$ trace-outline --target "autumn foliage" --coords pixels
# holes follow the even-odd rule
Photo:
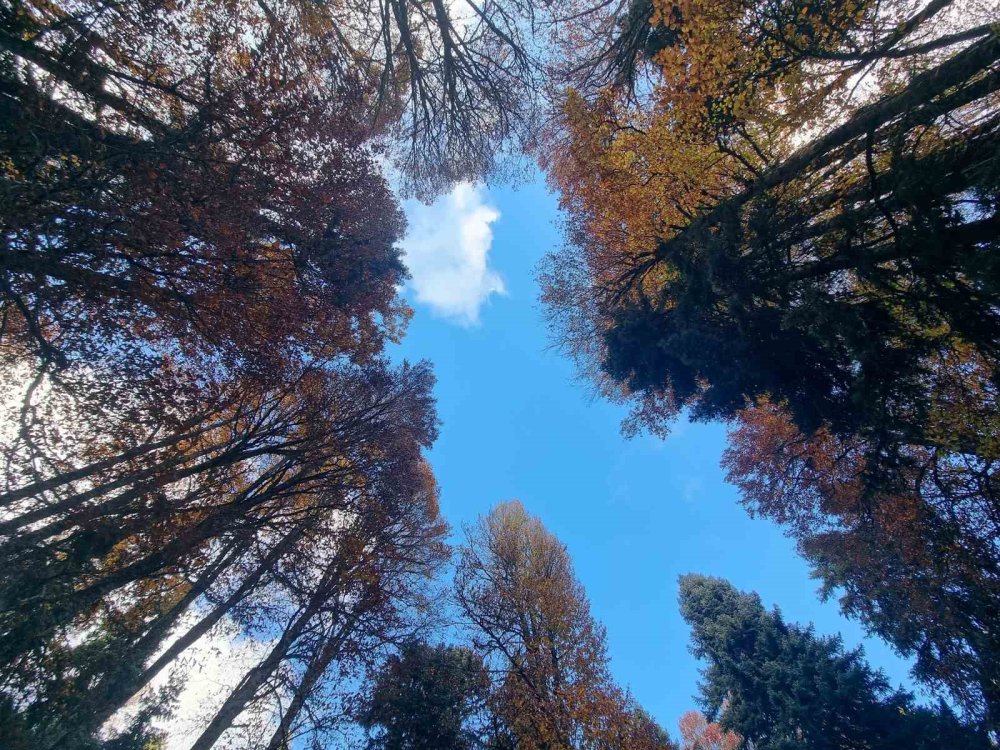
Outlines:
[[[592,618],[583,588],[573,573],[571,560],[564,546],[516,501],[502,503],[467,529],[455,580],[455,599],[475,644],[500,675],[492,700],[493,708],[517,748],[528,750],[560,750],[577,747],[598,750],[626,747],[636,750],[670,750],[673,746],[666,735],[610,677],[604,629]]]
[[[687,711],[679,721],[679,728],[681,739],[681,750],[739,750],[742,740],[736,733],[723,729],[717,722],[709,722],[700,711]]]
[[[698,654],[709,662],[705,715],[689,712],[680,723],[685,750],[972,746],[999,730],[1000,461],[1000,33],[990,0],[508,0],[455,5],[438,0],[4,0],[0,12],[0,746],[13,749],[148,750],[157,747],[198,645],[220,634],[260,647],[206,710],[193,749],[240,743],[278,750],[326,742],[352,720],[367,729],[370,748],[444,746],[498,750],[667,750],[673,741],[611,676],[606,643],[564,545],[517,502],[501,504],[466,530],[449,602],[470,642],[456,649],[430,647],[418,637],[443,619],[433,580],[449,558],[436,481],[425,457],[438,432],[430,364],[389,361],[386,346],[401,339],[411,312],[398,293],[407,276],[399,248],[406,222],[387,175],[401,192],[426,198],[455,183],[515,171],[520,150],[538,158],[563,206],[567,244],[543,262],[539,281],[555,335],[601,394],[634,406],[625,428],[665,432],[679,415],[726,421],[731,435],[723,465],[749,512],[780,523],[848,614],[915,660],[914,676],[959,709],[918,707],[851,653],[715,579],[685,578],[681,598]]]
[[[625,428],[666,432],[680,414],[730,423],[732,444],[723,463],[750,511],[784,524],[843,607],[918,662],[915,674],[927,684],[948,691],[969,716],[997,727],[995,618],[996,588],[998,305],[996,278],[999,54],[994,8],[980,2],[637,2],[622,11],[619,37],[580,46],[563,80],[561,117],[550,129],[543,164],[566,212],[566,246],[543,262],[539,275],[555,336],[601,393],[634,406]]]
[[[397,164],[407,187],[426,192],[491,169],[499,146],[515,129],[493,118],[528,78],[522,63],[477,57],[504,36],[502,13],[491,9],[460,36],[446,11],[429,16],[407,2],[390,2],[375,16],[366,4],[280,2],[29,2],[0,6],[0,210],[4,248],[0,262],[0,370],[4,381],[0,518],[0,745],[11,747],[103,747],[102,725],[113,719],[116,747],[144,747],[156,738],[151,720],[169,712],[190,647],[221,628],[270,645],[216,705],[193,747],[208,748],[263,720],[266,748],[286,747],[290,737],[321,736],[337,722],[342,694],[328,676],[357,677],[375,651],[412,626],[430,578],[446,557],[434,478],[423,456],[437,430],[428,364],[388,364],[383,346],[400,338],[410,313],[396,293],[406,276],[397,248],[405,221],[383,174],[382,161]]]

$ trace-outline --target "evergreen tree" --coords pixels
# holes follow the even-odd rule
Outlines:
[[[837,597],[843,612],[860,620],[868,631],[885,639],[902,655],[914,660],[913,676],[934,690],[945,691],[964,715],[995,730],[1000,726],[1000,632],[991,625],[1000,607],[1000,551],[994,540],[1000,535],[1000,485],[991,461],[980,465],[924,449],[908,452],[914,466],[899,473],[907,482],[886,486],[873,482],[864,457],[869,447],[859,440],[843,441],[825,429],[808,436],[797,429],[788,412],[771,403],[745,410],[730,431],[730,446],[722,458],[728,480],[740,488],[743,504],[752,515],[779,522],[813,566],[814,576],[823,580],[823,595]],[[939,410],[952,435],[980,431],[985,437],[997,431],[998,416],[986,420],[954,398]]]
[[[403,645],[399,653],[387,661],[359,715],[359,723],[371,733],[366,747],[370,750],[468,750],[479,746],[481,729],[475,721],[482,716],[489,689],[489,677],[480,657],[468,649],[456,646],[431,645],[414,640]]]
[[[634,405],[625,429],[643,426],[662,434],[679,415],[728,421],[734,440],[725,462],[750,512],[776,520],[797,540],[830,591],[843,595],[843,609],[917,663],[913,675],[933,690],[945,690],[964,716],[1000,729],[997,560],[1000,511],[1000,321],[998,181],[1000,158],[1000,46],[994,5],[971,0],[818,3],[807,0],[635,0],[607,6],[620,22],[566,33],[570,83],[543,162],[567,216],[566,246],[543,261],[539,281],[556,338],[602,394]]]
[[[681,614],[692,625],[692,652],[708,662],[702,689],[703,707],[727,729],[737,732],[756,750],[858,750],[870,748],[925,750],[953,748],[990,748],[986,734],[961,723],[945,704],[930,708],[916,705],[908,692],[891,689],[884,675],[868,666],[860,649],[845,650],[839,637],[819,637],[812,628],[786,623],[778,610],[766,611],[757,595],[741,593],[725,580],[690,574],[680,579]]]

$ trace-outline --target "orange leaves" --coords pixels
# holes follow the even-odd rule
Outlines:
[[[742,738],[734,732],[723,729],[718,723],[708,722],[706,718],[701,712],[692,710],[685,713],[679,720],[679,728],[681,736],[681,750],[736,750],[742,745]]]
[[[812,503],[817,512],[844,514],[857,512],[863,489],[862,475],[864,464],[862,446],[838,440],[825,427],[810,436],[803,435],[785,410],[767,401],[743,411],[730,431],[729,444],[722,461],[728,479],[740,488],[744,503],[752,513],[758,513],[782,523],[804,522],[799,509]]]
[[[592,618],[585,593],[575,576],[566,548],[532,515],[515,501],[500,504],[468,530],[456,576],[456,601],[473,629],[473,638],[497,659],[504,676],[495,697],[496,710],[517,737],[517,746],[530,750],[581,747],[609,750],[632,748],[636,750],[665,750],[670,744],[658,728],[610,678],[603,627]]]
[[[969,166],[996,151],[996,86],[979,86],[996,64],[995,19],[979,3],[794,0],[657,0],[628,6],[654,27],[639,34],[621,18],[621,36],[609,46],[648,78],[604,77],[616,85],[602,91],[589,73],[568,93],[545,165],[567,215],[567,247],[549,258],[540,278],[555,334],[602,393],[640,405],[625,427],[677,417],[679,393],[697,418],[729,418],[732,439],[723,464],[750,512],[783,523],[829,584],[853,592],[850,606],[948,679],[962,701],[979,689],[931,651],[979,648],[979,625],[939,626],[931,601],[975,601],[996,609],[996,553],[1000,422],[997,418],[996,291],[985,260],[996,244],[996,181],[975,176]],[[914,591],[907,577],[928,581],[926,591]],[[876,580],[888,568],[896,579]]]
[[[656,96],[663,106],[669,106],[679,127],[699,128],[705,113],[705,103],[709,98],[718,99],[727,96],[732,71],[740,69],[754,49],[746,47],[739,34],[738,21],[743,12],[738,1],[714,2],[707,0],[656,0],[653,24],[669,28],[678,34],[678,42],[658,52],[655,59],[661,70]]]
[[[673,116],[655,110],[630,110],[611,93],[604,93],[592,104],[570,91],[564,110],[565,137],[547,162],[550,182],[560,191],[561,203],[569,216],[569,238],[583,254],[590,274],[597,285],[614,285],[621,276],[638,265],[648,265],[650,274],[643,279],[651,291],[665,283],[670,270],[656,265],[653,258],[658,240],[685,224],[711,197],[727,191],[723,164],[716,150],[673,128]]]
[[[24,42],[18,49],[10,77],[17,92],[13,130],[51,132],[45,141],[5,141],[4,172],[21,175],[3,210],[10,257],[21,262],[5,295],[24,301],[25,325],[10,324],[41,352],[51,349],[54,329],[67,356],[83,358],[83,349],[132,346],[146,355],[135,370],[149,372],[157,359],[182,355],[188,365],[280,369],[297,356],[370,358],[405,325],[406,309],[395,296],[402,269],[395,244],[402,231],[402,215],[366,144],[377,134],[363,115],[365,93],[357,89],[353,68],[338,78],[329,71],[339,52],[329,13],[349,15],[352,9],[329,5],[321,11],[294,1],[276,3],[153,2],[94,7],[93,22],[82,27],[59,4],[28,2],[23,9]],[[264,8],[280,11],[280,30]],[[98,329],[103,340],[95,346],[92,336]],[[116,367],[133,363],[119,355]],[[74,49],[72,61],[59,52]]]

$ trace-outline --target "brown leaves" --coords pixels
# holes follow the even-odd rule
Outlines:
[[[78,701],[79,732],[89,733],[164,667],[145,664],[197,600],[202,609],[190,642],[224,616],[246,628],[283,622],[273,609],[282,589],[308,601],[330,598],[297,548],[304,535],[329,558],[317,562],[359,571],[343,590],[362,592],[372,622],[353,617],[344,627],[361,641],[400,624],[402,606],[445,555],[434,481],[421,454],[436,434],[430,373],[425,366],[390,368],[381,360],[385,336],[399,337],[408,312],[395,293],[404,273],[396,246],[404,220],[368,145],[379,133],[367,119],[359,69],[336,71],[336,27],[328,13],[353,12],[339,4],[320,10],[295,2],[274,4],[280,22],[259,3],[152,2],[29,4],[0,33],[10,63],[3,71],[5,125],[0,141],[9,188],[2,193],[3,371],[26,383],[19,403],[4,405],[20,428],[2,437],[7,482],[0,503],[4,644],[0,672],[31,692],[43,684]],[[123,664],[105,672],[83,663],[79,673],[108,689],[77,696],[71,670],[47,672],[38,667],[42,652],[75,626],[109,639],[123,655]],[[298,676],[305,697],[336,653],[311,640],[318,672]],[[60,703],[49,702],[50,719],[62,722]],[[270,680],[277,663],[254,672]],[[67,646],[68,660],[88,651]]]
[[[610,675],[603,627],[592,618],[583,588],[575,577],[566,548],[517,501],[500,504],[467,531],[467,544],[461,548],[455,586],[456,601],[469,627],[474,643],[493,660],[502,676],[494,698],[494,709],[517,738],[517,746],[531,749],[589,747],[604,750],[626,747],[638,750],[664,750],[670,743],[658,728],[613,681]]]
[[[800,517],[795,509],[815,508],[817,512],[837,515],[859,513],[863,491],[864,458],[862,446],[847,444],[835,438],[825,428],[810,436],[803,436],[786,411],[766,401],[758,406],[744,411],[730,431],[729,444],[722,461],[728,479],[740,488],[743,501],[750,511],[789,525],[816,523],[817,519]]]
[[[930,684],[947,689],[971,717],[989,716],[994,701],[987,675],[996,668],[997,642],[981,630],[979,623],[990,619],[999,595],[995,582],[1000,565],[994,542],[1000,530],[995,518],[1000,507],[995,460],[918,445],[909,446],[891,475],[868,469],[871,446],[859,439],[837,439],[825,427],[808,436],[799,431],[782,408],[766,402],[743,412],[732,428],[723,464],[749,511],[780,523],[815,567],[827,593],[840,595],[842,606],[905,653],[917,657],[917,673]],[[992,441],[993,428],[983,430],[978,371],[974,358],[957,369],[947,360],[940,364],[942,408],[929,415],[931,431],[948,424],[956,440]],[[953,378],[961,371],[968,381],[956,391]]]

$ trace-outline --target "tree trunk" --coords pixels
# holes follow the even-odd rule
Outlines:
[[[338,564],[333,564],[326,572],[306,606],[285,629],[281,637],[264,660],[250,670],[228,697],[213,719],[189,750],[209,750],[242,712],[253,698],[258,690],[279,666],[286,656],[289,650],[315,615],[319,612],[330,597],[330,585],[336,575]]]

